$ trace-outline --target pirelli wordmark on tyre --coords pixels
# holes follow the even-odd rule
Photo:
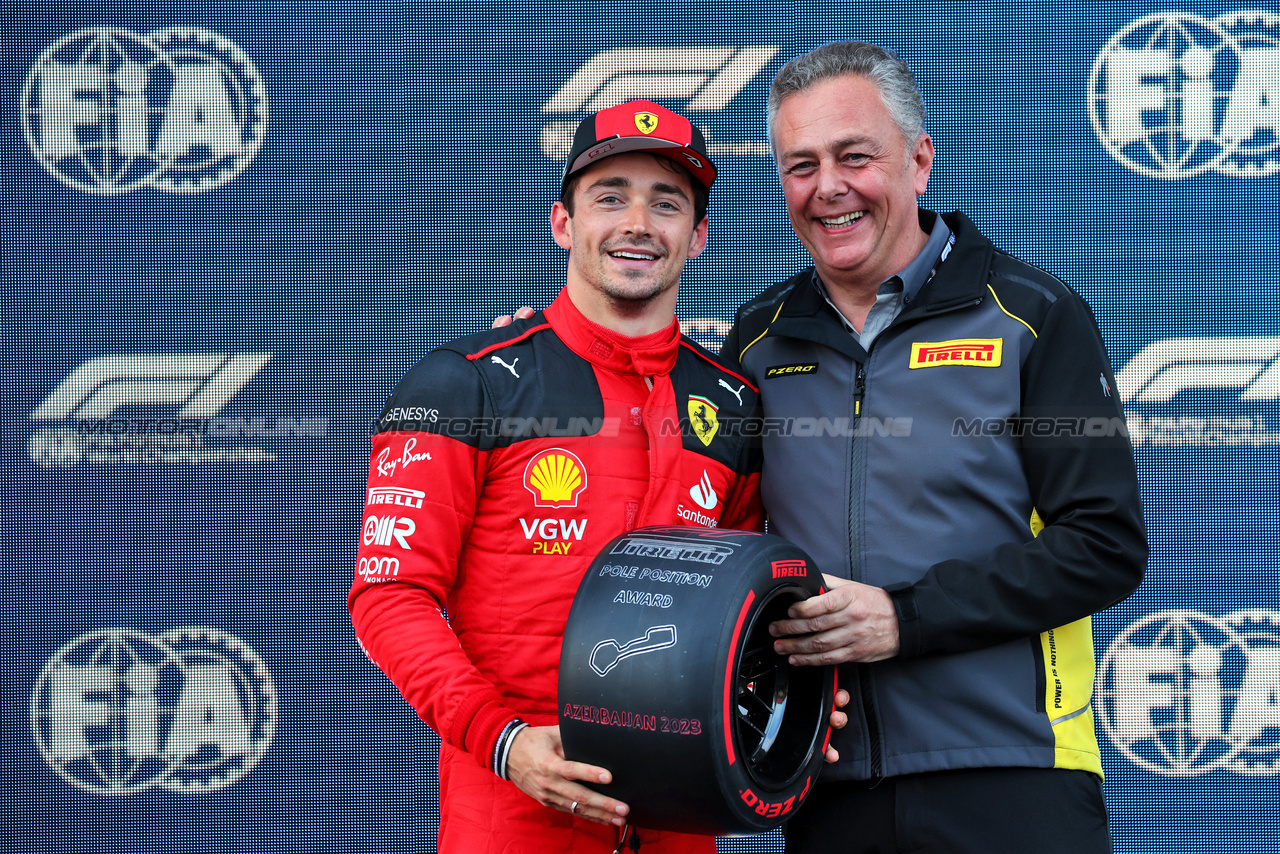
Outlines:
[[[829,736],[829,721],[836,685],[835,668],[792,667],[773,650],[768,624],[783,617],[790,606],[822,591],[821,573],[802,550],[779,537],[752,532],[682,527],[637,529],[610,542],[595,559],[578,589],[565,631],[559,679],[560,725],[566,757],[610,768],[615,782],[598,789],[631,805],[631,821],[640,826],[714,834],[758,833],[779,826],[801,806],[817,776]]]

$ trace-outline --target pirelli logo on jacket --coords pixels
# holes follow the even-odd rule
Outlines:
[[[909,366],[910,369],[926,368],[947,365],[978,367],[999,367],[1001,363],[1003,338],[994,339],[961,339],[939,342],[913,342]]]

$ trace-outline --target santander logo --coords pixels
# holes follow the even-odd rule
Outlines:
[[[697,505],[705,510],[712,510],[718,505],[718,497],[711,484],[707,473],[704,469],[700,482],[689,490],[690,497]]]

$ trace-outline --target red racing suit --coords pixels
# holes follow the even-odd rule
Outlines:
[[[650,336],[629,339],[586,320],[563,292],[550,307],[528,320],[460,339],[431,352],[401,380],[380,417],[372,445],[362,542],[348,604],[360,645],[440,738],[441,814],[439,852],[609,852],[616,844],[616,831],[541,805],[495,773],[495,747],[504,728],[517,717],[534,726],[556,725],[558,666],[563,631],[576,589],[590,562],[610,539],[643,525],[701,525],[754,529],[762,526],[759,443],[740,427],[759,415],[756,388],[678,332],[678,323]],[[713,838],[640,830],[644,852],[715,852]]]

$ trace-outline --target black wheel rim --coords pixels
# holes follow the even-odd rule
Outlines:
[[[793,667],[773,649],[774,638],[767,629],[771,622],[784,618],[790,605],[807,597],[807,593],[795,586],[774,590],[758,608],[746,632],[737,658],[733,723],[735,739],[751,777],[762,787],[776,790],[787,786],[803,773],[816,748],[823,717],[823,668]]]

